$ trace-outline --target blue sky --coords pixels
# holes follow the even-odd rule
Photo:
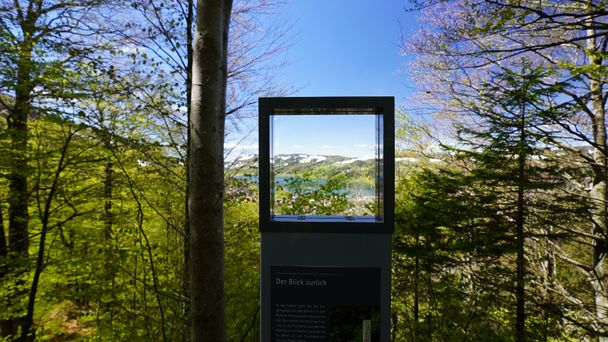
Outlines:
[[[412,35],[417,28],[416,13],[406,12],[405,8],[409,4],[407,0],[292,0],[277,14],[292,27],[290,33],[292,37],[287,55],[288,64],[279,77],[278,82],[290,88],[298,89],[292,96],[395,96],[396,108],[405,105],[413,87],[404,71],[406,60],[400,53],[400,37]],[[332,146],[332,142],[324,143],[317,143],[318,138],[302,130],[285,128],[294,133],[281,137],[283,146],[305,146],[300,142],[313,139],[318,146]],[[351,136],[360,133],[362,122],[352,121],[350,127],[347,121],[340,124],[340,129],[335,129],[330,136],[337,141],[346,141],[357,140]],[[336,151],[309,150],[317,154],[345,154],[359,156],[371,154],[353,146],[366,144],[353,142],[351,150]],[[253,137],[247,142],[241,142],[242,146],[251,149],[243,153],[257,153],[257,138]],[[327,122],[329,128],[338,126]]]
[[[376,136],[375,128],[376,124],[376,117],[371,115],[277,115],[273,117],[273,155],[288,154],[331,155],[338,155],[358,158],[375,156]],[[347,127],[348,132],[345,134],[343,127]]]
[[[408,0],[291,0],[280,14],[293,24],[294,41],[287,55],[290,64],[286,67],[283,79],[285,84],[304,87],[293,96],[395,96],[397,105],[401,105],[411,89],[406,75],[401,72],[404,68],[405,60],[400,54],[401,33],[406,37],[416,31],[416,13],[407,13],[404,9],[408,4]]]

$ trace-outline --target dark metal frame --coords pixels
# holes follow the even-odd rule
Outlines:
[[[395,185],[394,174],[394,97],[267,97],[259,99],[259,223],[261,232],[303,232],[352,233],[392,233],[394,228],[394,189]],[[270,137],[271,131],[270,115],[292,115],[303,114],[307,115],[314,114],[322,115],[341,114],[367,114],[382,115],[383,160],[378,171],[382,173],[383,185],[383,211],[382,220],[358,217],[353,220],[346,219],[340,220],[323,219],[313,220],[271,220],[271,186],[270,181],[271,165],[270,160],[271,144]]]

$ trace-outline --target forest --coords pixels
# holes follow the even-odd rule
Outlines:
[[[403,11],[417,11],[420,29],[400,42],[416,92],[406,106],[397,108],[396,215],[392,263],[391,341],[608,341],[608,151],[606,121],[608,66],[608,2],[604,0],[403,0]],[[192,260],[189,199],[210,193],[191,187],[192,136],[194,85],[207,75],[194,73],[196,29],[204,0],[0,0],[0,341],[199,341],[192,336],[192,315],[200,313],[191,292]],[[275,80],[285,62],[282,56],[289,47],[289,26],[273,17],[285,2],[278,0],[235,0],[229,10],[225,73],[223,139],[256,136],[255,120],[259,96],[291,96],[299,85],[285,85]],[[222,197],[223,221],[222,252],[224,332],[226,341],[259,341],[259,243],[256,157],[238,155],[238,150],[227,144],[223,151]],[[361,191],[371,182],[366,162],[357,163],[358,172],[319,161],[322,173],[301,173],[307,166],[292,155],[293,164],[283,171],[279,206],[284,214],[305,207],[313,213],[357,210],[365,214],[366,206],[351,207],[344,187]],[[347,156],[324,156],[333,162],[345,161]]]

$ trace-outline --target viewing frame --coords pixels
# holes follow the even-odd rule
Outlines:
[[[345,232],[392,233],[394,220],[394,97],[267,97],[259,99],[259,182],[260,230],[268,232]],[[371,156],[356,155],[357,151],[348,148],[353,146],[367,146]],[[327,148],[327,154],[314,155],[321,148]],[[290,150],[287,145],[304,150]],[[356,180],[348,178],[353,174],[358,175]],[[316,164],[320,170],[311,170]],[[297,167],[288,165],[299,162]],[[315,145],[316,149],[304,145]]]

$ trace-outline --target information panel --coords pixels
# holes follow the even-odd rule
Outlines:
[[[373,97],[267,97],[259,99],[259,166],[260,284],[260,340],[266,342],[319,342],[323,341],[352,342],[390,342],[391,302],[391,252],[394,227],[395,146],[394,96]]]
[[[320,267],[272,266],[271,271],[271,342],[353,341],[380,341],[380,268]]]

